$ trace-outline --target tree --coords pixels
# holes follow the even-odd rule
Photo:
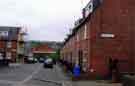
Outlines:
[[[49,57],[55,60],[59,60],[60,56],[60,51],[58,50],[57,49],[56,53],[50,54]]]

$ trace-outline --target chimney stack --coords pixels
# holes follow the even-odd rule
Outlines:
[[[85,18],[85,10],[86,12],[85,8],[83,8],[82,13],[82,17]]]

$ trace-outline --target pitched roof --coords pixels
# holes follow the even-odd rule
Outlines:
[[[32,48],[33,53],[56,53],[54,52],[56,51],[51,48],[47,46],[49,45],[43,44],[41,45],[40,45],[36,47]]]
[[[102,0],[92,0],[93,2],[93,12],[91,13],[86,17],[81,19],[80,23],[74,27],[72,33],[69,35],[68,36],[65,40],[63,44],[63,46],[68,42],[71,37],[75,35],[80,28],[86,21],[90,19],[91,15],[96,11],[96,7],[97,9],[102,2]],[[91,1],[86,5],[86,7],[84,9],[88,6]]]
[[[0,39],[4,40],[2,39],[7,40],[17,40],[19,30],[22,28],[18,27],[14,27],[4,26],[0,26],[0,31],[7,31],[8,32],[8,36],[3,38],[1,37]]]

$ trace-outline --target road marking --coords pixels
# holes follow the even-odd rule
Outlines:
[[[25,79],[22,81],[18,83],[22,83],[21,84],[26,82],[30,80],[30,78],[31,80],[33,76],[39,72],[42,66],[42,64],[40,64],[40,66],[30,75]]]
[[[61,86],[62,84],[63,83],[59,81],[49,80],[37,79],[33,79],[36,80],[44,82],[53,83]]]
[[[64,81],[62,84],[62,86],[72,86],[72,83],[69,81]]]
[[[12,63],[8,65],[11,66],[15,66],[15,67],[23,65],[20,63]]]
[[[10,84],[15,84],[19,82],[17,81],[12,81],[4,80],[0,80],[0,83],[4,83],[5,85],[5,83]]]
[[[42,66],[42,64],[40,64],[36,69],[36,70],[32,72],[32,74],[27,77],[22,81],[14,81],[10,80],[12,81],[8,80],[0,80],[0,83],[7,84],[13,84],[13,86],[23,86],[23,83],[27,82],[28,80],[32,79],[33,75],[37,74],[40,70]]]

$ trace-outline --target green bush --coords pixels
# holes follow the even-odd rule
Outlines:
[[[56,52],[56,53],[51,54],[50,53],[49,58],[55,59],[53,60],[58,60],[60,58],[60,54],[58,49]]]

